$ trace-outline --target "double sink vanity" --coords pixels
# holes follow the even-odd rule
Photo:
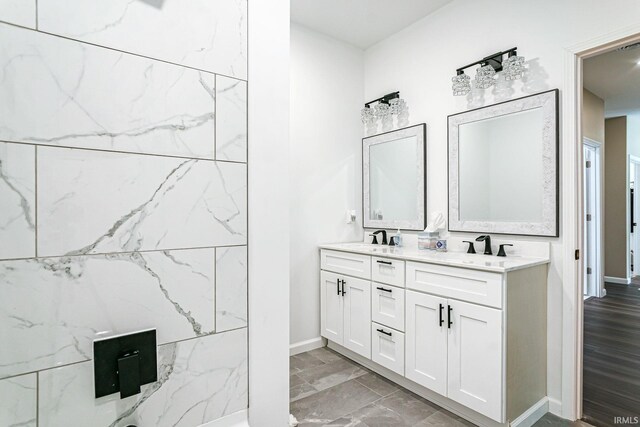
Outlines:
[[[443,253],[360,243],[321,245],[321,335],[329,341],[329,347],[479,425],[498,425],[512,422],[546,398],[546,285],[548,257],[490,257],[485,255],[450,252]]]
[[[363,228],[405,232],[398,240],[403,247],[375,245],[364,242],[320,245],[321,335],[329,341],[329,347],[422,396],[476,424],[484,426],[530,426],[548,411],[547,384],[547,287],[550,242],[558,236],[558,90],[553,90],[448,116],[448,210],[445,241],[438,241],[439,248],[449,248],[450,252],[419,251],[415,232],[427,231],[427,135],[425,123],[363,138]],[[465,253],[470,232],[483,234],[479,239],[487,245],[483,254]],[[428,231],[445,230],[445,215],[433,209]],[[490,235],[538,236],[532,243],[515,237],[491,247]]]

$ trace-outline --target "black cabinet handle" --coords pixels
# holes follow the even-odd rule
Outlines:
[[[375,261],[380,264],[391,265],[392,265],[392,262],[388,261],[380,260]]]
[[[378,332],[382,333],[388,336],[392,336],[392,333],[391,332],[387,332],[382,329],[377,329],[377,333]]]
[[[391,289],[387,289],[382,287],[378,287],[375,289],[380,290],[386,292],[392,293],[392,290]]]
[[[345,288],[346,280],[342,280],[342,289],[341,293],[343,297],[346,293]]]
[[[439,304],[439,325],[441,328],[444,322],[443,315],[444,306],[443,304]]]
[[[338,279],[337,278],[336,284],[337,282],[337,295],[340,296],[340,281],[342,280]]]
[[[448,328],[450,329],[453,323],[451,319],[451,314],[453,309],[449,304],[448,306]]]

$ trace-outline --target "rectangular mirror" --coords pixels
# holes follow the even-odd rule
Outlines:
[[[554,90],[450,116],[448,121],[449,131],[449,231],[486,232],[526,235],[558,236],[558,122],[557,113],[558,91]]]
[[[412,230],[423,230],[425,226],[425,176],[425,162],[426,124],[418,125],[370,137],[363,139],[363,179],[364,227],[369,228],[380,228]]]

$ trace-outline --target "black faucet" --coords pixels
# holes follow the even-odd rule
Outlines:
[[[485,243],[484,255],[492,255],[491,242],[491,237],[488,235],[482,235],[478,237],[475,240],[479,242],[484,241]]]
[[[386,230],[378,230],[374,232],[373,231],[372,236],[374,236],[374,244],[376,244],[377,240],[376,238],[379,233],[382,233],[382,240],[381,244],[383,245],[387,245],[388,243],[387,238],[387,234]]]

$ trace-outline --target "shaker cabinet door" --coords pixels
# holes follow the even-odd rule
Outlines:
[[[343,344],[343,298],[340,294],[340,286],[337,280],[342,280],[342,277],[334,273],[321,271],[321,335],[326,338],[338,344]]]
[[[451,308],[451,325],[448,336],[448,353],[449,357],[448,372],[448,397],[498,422],[503,422],[503,409],[502,405],[503,385],[502,363],[503,355],[502,311],[478,305],[448,299],[448,304]]]
[[[446,397],[447,391],[447,325],[446,321],[447,309],[447,299],[411,291],[406,291],[406,322],[405,377]]]
[[[343,295],[344,313],[344,338],[343,345],[347,348],[369,359],[371,358],[371,282],[365,280],[342,276],[345,294]]]

